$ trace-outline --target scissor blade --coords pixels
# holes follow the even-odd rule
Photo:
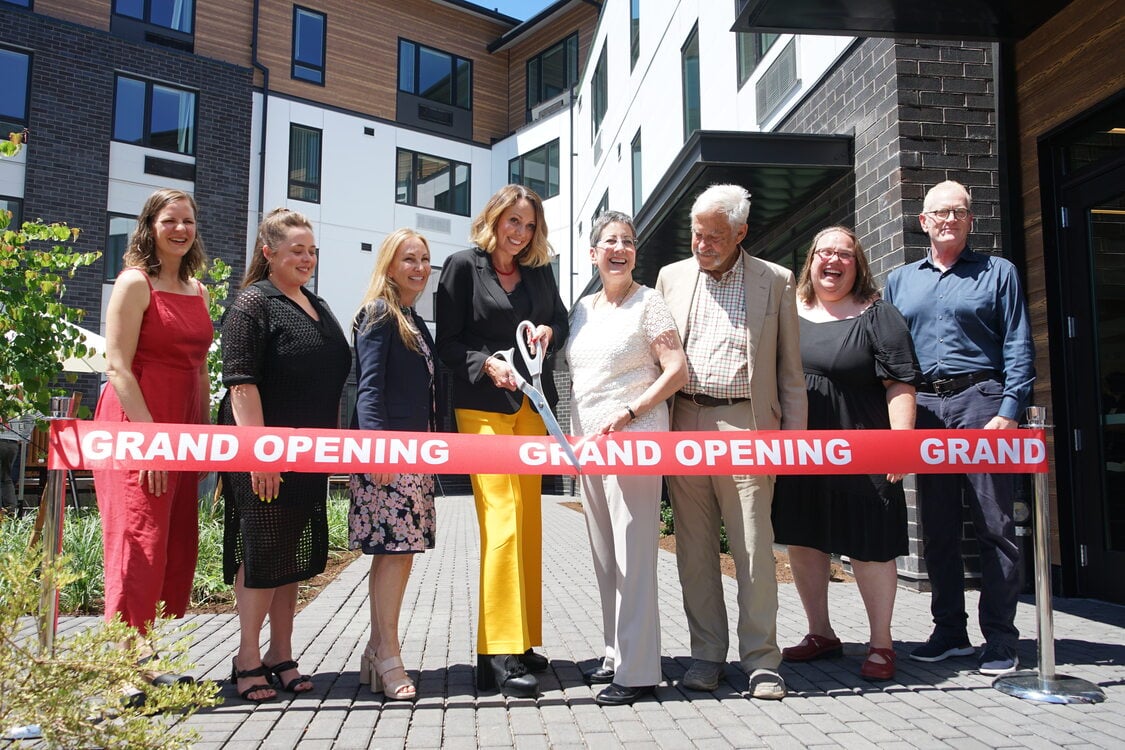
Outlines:
[[[581,474],[581,468],[577,456],[543,395],[533,386],[526,382],[520,387],[528,397],[533,406],[540,415],[551,436],[556,440],[563,449],[576,471]]]

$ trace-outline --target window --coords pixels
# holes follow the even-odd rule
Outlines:
[[[0,0],[5,3],[29,9],[32,8],[32,0]]]
[[[608,76],[606,60],[606,49],[603,48],[594,71],[591,83],[591,97],[592,103],[591,110],[594,134],[598,133],[601,124],[608,108]]]
[[[579,73],[578,64],[578,34],[573,34],[527,61],[527,109],[529,117],[532,109],[539,104],[552,99],[571,89],[577,82]]]
[[[326,24],[326,14],[294,6],[291,74],[293,78],[323,85],[325,81]]]
[[[110,213],[108,217],[107,226],[107,237],[103,254],[104,266],[104,277],[106,281],[113,281],[122,270],[124,254],[127,248],[131,236],[137,225],[136,218],[127,215]]]
[[[559,194],[559,176],[560,142],[555,140],[509,161],[509,182],[525,185],[533,190],[544,200]]]
[[[609,203],[608,188],[603,194],[591,217],[591,227],[601,214],[608,210]]]
[[[701,112],[698,26],[695,26],[681,50],[682,74],[683,115],[684,140],[701,127]]]
[[[736,36],[738,75],[738,86],[742,86],[750,76],[772,46],[779,38],[781,34],[769,33],[760,33],[738,32]],[[736,10],[736,15],[741,12],[748,0],[735,0]]]
[[[30,66],[30,56],[16,51],[0,48],[0,88],[0,138],[7,139],[9,133],[22,131],[27,125]]]
[[[638,130],[631,144],[632,193],[632,199],[633,205],[632,210],[634,217],[640,210],[642,206],[642,177],[641,138],[641,131]]]
[[[6,211],[11,213],[9,223],[3,228],[15,231],[21,227],[22,223],[22,201],[17,198],[12,198],[0,196],[0,212]]]
[[[396,202],[469,217],[470,187],[470,165],[429,155],[399,149],[397,153]]]
[[[195,93],[151,82],[118,75],[116,81],[116,97],[114,109],[114,140],[189,155],[194,155],[194,125],[196,113],[196,97]]]
[[[636,64],[639,58],[640,48],[640,0],[631,0],[630,13],[630,70],[632,71]]]
[[[186,34],[193,34],[194,0],[114,0],[113,13]]]
[[[322,131],[318,129],[291,123],[289,146],[289,165],[288,198],[316,203],[320,203],[321,175],[321,153]]]
[[[399,40],[399,81],[398,86],[400,90],[435,102],[471,110],[471,64],[470,60],[405,40]]]

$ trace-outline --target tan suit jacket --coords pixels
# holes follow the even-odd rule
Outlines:
[[[751,387],[751,402],[755,429],[805,429],[807,422],[807,398],[799,345],[799,319],[797,314],[794,276],[788,269],[753,257],[740,250],[744,270],[748,364]],[[690,334],[686,329],[700,270],[696,258],[692,257],[661,268],[656,288],[665,298],[684,344]]]

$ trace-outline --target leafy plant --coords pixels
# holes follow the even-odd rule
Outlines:
[[[209,296],[209,310],[212,321],[216,324],[214,336],[208,355],[207,361],[210,383],[211,420],[215,420],[223,391],[222,378],[222,358],[220,344],[220,332],[217,324],[221,321],[225,310],[224,303],[229,293],[229,280],[231,273],[231,266],[218,257],[209,261],[207,265],[196,273],[196,277],[208,286]]]
[[[182,726],[181,719],[201,707],[217,705],[218,684],[208,681],[170,687],[154,687],[143,681],[136,664],[159,644],[161,657],[147,665],[153,670],[185,672],[190,641],[183,627],[175,627],[170,620],[158,619],[145,639],[119,620],[57,635],[52,653],[45,652],[38,639],[23,626],[38,609],[42,574],[47,574],[64,587],[74,581],[75,575],[69,571],[65,558],[50,565],[43,563],[42,549],[38,546],[0,557],[0,695],[0,725],[4,727],[37,725],[47,748],[104,747],[111,748],[189,748],[197,736]],[[122,696],[140,690],[145,701],[124,701]]]
[[[84,356],[90,353],[82,341],[80,331],[72,325],[81,322],[82,312],[63,303],[66,279],[72,278],[79,268],[93,264],[101,254],[97,252],[77,252],[64,246],[77,240],[81,230],[59,223],[24,222],[20,228],[10,229],[11,212],[0,210],[0,335],[5,356],[0,359],[0,416],[8,421],[29,413],[50,414],[50,397],[66,393],[59,379],[61,360],[71,356]],[[0,155],[11,156],[19,152],[22,135],[13,132],[11,140],[0,141]]]

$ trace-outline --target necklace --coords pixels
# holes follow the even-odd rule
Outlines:
[[[498,275],[506,277],[514,275],[517,269],[517,265],[515,263],[510,271],[503,271],[493,263],[492,266],[494,270]]]
[[[636,283],[637,282],[631,280],[629,285],[619,299],[616,301],[611,300],[603,289],[601,293],[604,300],[608,303],[615,307],[619,307],[629,295]]]

